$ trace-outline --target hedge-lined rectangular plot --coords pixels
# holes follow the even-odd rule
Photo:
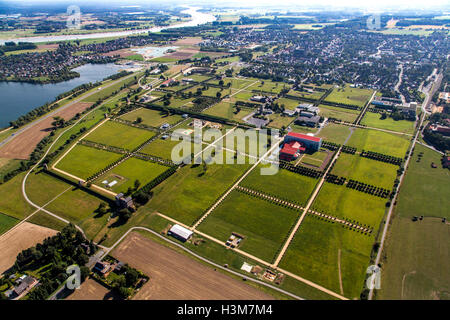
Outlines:
[[[143,148],[141,150],[142,153],[144,153],[155,156],[165,159],[170,160],[176,160],[172,158],[172,150],[178,145],[183,142],[182,140],[178,141],[172,141],[170,137],[165,140],[161,139],[157,139],[148,144]],[[190,151],[186,154],[179,152],[178,155],[182,158],[186,157],[191,155],[191,153],[195,153],[195,147],[199,148],[199,151],[203,149],[204,145],[200,143],[194,146],[194,143],[191,143],[191,147]]]
[[[204,112],[206,114],[224,118],[237,121],[242,121],[243,118],[253,112],[255,110],[253,110],[249,108],[243,108],[237,109],[234,107],[234,103],[230,102],[226,102],[222,101],[208,109]]]
[[[145,125],[156,127],[160,127],[161,125],[166,123],[170,124],[174,124],[182,119],[180,115],[176,115],[168,116],[160,111],[143,108],[133,111],[122,116],[119,118],[126,120],[134,122],[140,117],[142,121],[141,123]]]
[[[393,186],[397,171],[399,167],[395,165],[374,160],[356,155],[342,153],[339,157],[332,170],[332,174],[344,177],[386,189],[391,190]]]
[[[395,131],[399,132],[413,134],[415,126],[415,121],[403,120],[395,120],[389,117],[385,118],[386,119],[381,119],[381,114],[377,113],[370,112],[366,112],[361,122],[361,124],[371,127]]]
[[[188,165],[182,168],[175,174],[170,177],[153,190],[155,194],[150,202],[150,207],[160,212],[176,219],[186,224],[191,225],[229,188],[244,172],[249,166],[248,164],[236,165],[216,164],[206,165],[206,172],[203,165]]]
[[[358,114],[362,111],[343,108],[328,106],[323,105],[319,105],[319,115],[326,118],[332,118],[340,120],[351,123],[355,121],[358,115]]]
[[[359,150],[363,150],[376,152],[392,156],[403,158],[410,144],[411,137],[393,134],[376,130],[368,129],[355,129],[347,144],[348,145],[356,148]]]
[[[314,210],[340,218],[345,218],[353,220],[360,224],[365,224],[377,230],[384,215],[385,209],[385,204],[388,200],[351,189],[344,186],[328,183],[324,183],[319,193],[312,206]]]
[[[277,173],[273,175],[261,175],[261,169],[265,167],[259,165],[241,182],[241,186],[260,191],[282,199],[298,203],[302,206],[306,204],[318,180],[291,172],[280,168]]]
[[[343,295],[351,299],[356,298],[358,300],[364,284],[365,271],[369,264],[371,248],[374,238],[345,228],[340,224],[334,223],[327,221],[321,220],[316,216],[306,216],[289,247],[280,263],[280,267],[296,274],[336,292],[340,294],[340,283],[339,276],[341,276],[342,282]]]
[[[83,179],[86,179],[97,172],[104,168],[108,165],[122,157],[121,154],[105,151],[81,145],[77,145],[58,163],[56,167],[71,174]]]
[[[199,230],[204,232],[225,242],[234,231],[245,237],[239,248],[266,261],[272,261],[286,238],[292,226],[301,212],[282,207],[267,201],[255,198],[237,191],[233,191],[207,218],[199,227]]]
[[[155,163],[135,158],[130,158],[120,164],[104,175],[98,178],[95,182],[98,185],[102,187],[106,187],[113,182],[113,186],[109,188],[116,193],[120,192],[124,193],[130,188],[134,188],[135,181],[139,180],[141,188],[143,186],[155,178],[168,169],[168,167]]]
[[[85,139],[87,140],[111,146],[132,150],[140,145],[152,137],[156,135],[156,133],[148,130],[140,129],[133,127],[121,124],[117,122],[112,121],[108,121],[89,134]]]
[[[367,89],[353,88],[349,86],[345,86],[344,88],[336,88],[326,97],[325,101],[345,104],[352,105],[356,105],[362,107],[368,101],[374,91]]]
[[[341,125],[333,123],[329,123],[324,127],[322,129],[317,136],[320,137],[325,141],[327,141],[339,144],[343,144],[347,138],[351,133],[351,127],[343,125]]]

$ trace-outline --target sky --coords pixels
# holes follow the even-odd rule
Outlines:
[[[247,7],[252,6],[287,6],[293,11],[295,7],[312,6],[321,6],[337,8],[341,8],[345,7],[349,8],[368,9],[396,8],[413,9],[431,9],[436,7],[447,8],[450,10],[450,0],[367,0],[312,0],[308,1],[302,0],[244,0],[180,0],[62,0],[2,0],[0,2],[19,2],[28,4],[41,2],[52,3],[59,3],[64,2],[71,3],[81,3],[86,2],[91,3],[120,4],[124,5],[141,3],[147,5],[154,3],[182,3],[192,5],[204,4],[222,6],[243,6]]]

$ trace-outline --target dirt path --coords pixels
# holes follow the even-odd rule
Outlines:
[[[342,280],[341,269],[341,249],[338,249],[338,270],[340,290],[341,295],[344,295]]]
[[[202,300],[230,299],[247,300],[272,299],[274,298],[244,283],[229,277],[186,256],[149,239],[138,233],[133,232],[112,252],[115,257],[142,271],[150,277],[150,281],[137,293],[134,299],[139,300],[152,300],[167,299],[172,300],[187,299]]]

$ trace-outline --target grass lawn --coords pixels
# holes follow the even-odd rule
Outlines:
[[[122,119],[134,122],[139,116],[143,121],[140,123],[150,126],[159,128],[162,124],[166,123],[173,124],[177,122],[182,119],[180,115],[176,115],[166,116],[168,115],[157,110],[153,110],[144,108],[141,108],[126,114],[120,117]]]
[[[239,112],[235,114],[236,110],[234,107],[234,103],[230,102],[225,102],[223,101],[206,110],[204,113],[210,115],[226,118],[231,120],[240,121],[246,116],[253,112],[253,110],[251,109],[245,108],[241,108]]]
[[[242,89],[246,87],[251,85],[254,81],[249,79],[228,78],[223,78],[224,86],[227,86],[229,82],[231,84],[230,88],[237,89]],[[214,79],[209,81],[207,82],[209,83],[218,84],[220,80]],[[251,90],[249,87],[247,90]]]
[[[388,130],[404,133],[414,134],[415,122],[406,120],[400,120],[396,121],[389,117],[383,120],[380,119],[381,114],[370,112],[366,112],[361,122],[361,124],[369,127],[373,127]]]
[[[347,144],[348,145],[357,148],[358,150],[362,150],[371,151],[402,158],[404,157],[409,146],[411,141],[410,140],[411,138],[407,136],[399,135],[368,129],[354,129],[353,133]]]
[[[67,224],[60,220],[51,216],[46,213],[42,211],[39,211],[28,220],[27,221],[31,223],[45,227],[59,231],[61,231]]]
[[[141,187],[149,182],[168,169],[168,167],[151,162],[135,158],[130,158],[123,162],[105,174],[96,179],[95,183],[100,186],[105,187],[105,185],[114,181],[118,182],[110,189],[117,193],[124,193],[131,187],[133,190],[135,181],[137,180],[141,183]],[[102,181],[107,181],[107,183],[103,185]]]
[[[339,157],[331,172],[333,174],[344,177],[387,189],[392,190],[399,166],[374,160],[350,154],[342,153]]]
[[[343,88],[339,87],[334,89],[325,99],[325,101],[345,104],[352,105],[356,105],[362,107],[369,99],[373,93],[372,90],[356,88],[352,88],[348,85]]]
[[[316,167],[319,169],[328,155],[328,152],[324,150],[320,150],[317,152],[312,153],[314,154],[305,154],[302,158],[300,163],[305,164]]]
[[[349,126],[341,125],[332,123],[328,123],[319,133],[317,136],[321,138],[325,141],[327,141],[339,144],[343,144],[349,135],[350,135],[351,131]]]
[[[342,186],[329,183],[324,183],[319,193],[312,206],[314,210],[340,218],[345,218],[354,220],[360,224],[364,224],[374,228],[374,233],[377,230],[384,215],[386,199],[377,197]]]
[[[273,204],[267,201],[252,197],[237,191],[233,191],[208,217],[199,227],[199,230],[211,235],[225,242],[233,231],[245,236],[239,248],[268,262],[273,261],[278,250],[282,245],[296,219],[300,213],[296,211]]]
[[[0,212],[16,218],[18,219],[22,219],[32,213],[36,209],[30,205],[26,202],[22,195],[22,191],[21,189],[22,183],[25,173],[21,173],[10,180],[6,183],[0,184],[0,194],[4,196],[0,196]]]
[[[0,235],[10,229],[19,222],[19,220],[13,217],[0,213]]]
[[[112,121],[108,121],[102,125],[88,135],[85,139],[91,141],[101,143],[107,145],[124,148],[125,149],[131,150],[137,147],[155,135],[156,133],[148,130],[140,129],[133,127],[121,124],[117,122]]]
[[[270,92],[276,94],[280,93],[283,88],[289,88],[291,87],[287,84],[282,82],[275,82],[268,80],[260,80],[247,89],[248,90],[253,90],[266,92]]]
[[[310,99],[319,100],[325,93],[326,92],[320,91],[315,91],[312,93],[306,91],[290,90],[288,94],[294,96],[306,98]]]
[[[401,187],[396,211],[400,216],[409,218],[413,216],[444,217],[450,220],[450,212],[448,209],[450,206],[450,186],[449,182],[450,174],[450,170],[442,168],[440,163],[441,159],[441,155],[434,151],[423,146],[416,144],[414,154],[409,163],[405,178]],[[422,159],[417,163],[419,152],[423,152]],[[437,168],[431,168],[432,161],[439,167]]]
[[[21,160],[11,159],[4,158],[0,158],[0,182],[4,181],[3,180],[4,175],[16,169],[20,168],[21,164]]]
[[[321,105],[319,105],[319,115],[325,118],[333,118],[341,120],[347,122],[353,123],[356,119],[360,112],[359,110],[354,110],[336,107]]]
[[[318,180],[291,172],[280,168],[276,175],[262,175],[260,170],[263,166],[259,165],[241,182],[241,186],[246,187],[263,192],[288,201],[295,202],[302,205],[306,204]]]
[[[81,145],[77,145],[58,163],[56,167],[67,172],[83,179],[84,180],[113,162],[119,159],[122,155]]]
[[[172,149],[183,141],[173,141],[169,138],[165,140],[160,139],[156,139],[142,149],[141,152],[152,155],[169,160],[173,159],[172,158]],[[198,147],[200,152],[204,146],[202,144],[197,144],[196,147]],[[179,154],[182,158],[191,154],[191,152],[187,154]],[[191,151],[194,152],[195,148],[193,143],[191,143]]]
[[[207,166],[207,171],[203,175],[203,165],[196,166],[188,165],[180,169],[180,170],[154,189],[154,196],[148,205],[149,207],[189,225],[193,224],[197,218],[199,218],[219,197],[223,193],[242,175],[249,165],[245,164],[239,165],[235,164],[226,165],[212,164]]]
[[[97,87],[88,92],[95,92],[95,93],[87,97],[82,101],[86,102],[95,102],[100,99],[103,99],[109,96],[113,93],[115,92],[119,92],[121,90],[122,86],[126,85],[134,81],[134,77],[132,76],[130,77],[122,80],[117,83],[106,88],[103,88],[103,86]],[[139,78],[140,74],[136,74],[136,77]],[[107,85],[111,82],[108,82],[104,84]]]
[[[401,300],[450,300],[450,274],[447,269],[450,259],[450,229],[448,224],[441,223],[441,219],[431,218],[426,218],[422,221],[414,222],[408,217],[396,216],[392,224],[384,252],[386,258],[382,262],[382,270],[381,289],[376,292],[376,299]],[[427,203],[431,203],[439,198],[433,196]],[[403,199],[400,203],[406,201]]]
[[[276,100],[276,104],[277,102],[279,106],[284,105],[285,109],[292,110],[293,110],[301,103],[297,100],[295,100],[287,98],[280,98]]]
[[[26,188],[27,194],[31,201],[41,206],[45,205],[45,204],[53,199],[61,193],[72,186],[42,171],[38,171],[36,172],[32,172],[28,177],[26,184]]]
[[[281,129],[284,125],[284,127],[288,127],[296,118],[297,117],[291,117],[276,113],[274,113],[268,116],[269,120],[268,127],[276,128]]]
[[[294,238],[280,263],[280,267],[285,269],[343,295],[351,299],[355,298],[359,299],[362,290],[364,285],[365,271],[369,264],[373,238],[354,231],[346,229],[340,224],[324,221],[315,216],[307,216],[302,223]],[[340,270],[343,292],[340,291],[339,270],[339,251],[340,253]]]

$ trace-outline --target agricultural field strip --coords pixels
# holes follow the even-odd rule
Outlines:
[[[231,188],[227,190],[223,196],[201,217],[194,225],[191,229],[191,230],[195,230],[212,211],[231,193],[247,176],[253,169],[257,167],[260,162],[270,154],[272,153],[274,149],[278,147],[282,140],[280,139],[259,159],[255,162],[255,164],[236,181]],[[230,131],[228,134],[233,130],[230,130]]]
[[[292,231],[281,250],[277,258],[274,263],[274,266],[277,267],[285,253],[289,245],[294,237],[304,218],[308,212],[311,206],[319,192],[325,180],[326,176],[333,166],[333,165],[339,156],[342,150],[342,145],[333,158],[330,164],[317,185],[308,202],[302,214],[298,220]]]
[[[116,247],[123,241],[130,232],[137,230],[141,230],[149,232],[154,235],[158,237],[164,241],[169,243],[179,248],[188,253],[194,257],[214,267],[215,267],[239,277],[243,277],[244,276],[247,280],[267,287],[282,293],[291,297],[298,300],[303,300],[305,299],[296,295],[272,285],[260,280],[248,277],[238,272],[225,267],[214,262],[199,255],[180,244],[171,240],[152,230],[145,227],[136,226],[131,228],[103,254],[100,259],[101,260],[105,257]],[[163,215],[160,216],[164,217]]]
[[[364,116],[366,112],[368,107],[374,98],[377,92],[375,89],[370,99],[366,102],[365,106],[358,116],[355,123],[357,124],[361,123],[360,122]]]
[[[408,133],[399,132],[390,130],[373,127],[366,126],[358,124],[350,124],[352,123],[334,121],[333,123],[337,124],[344,125],[357,128],[374,130],[400,135],[404,135],[413,137],[413,135]]]
[[[288,206],[296,210],[304,210],[305,208],[299,205],[278,198],[246,187],[238,186],[237,185],[236,189],[255,196],[256,197],[266,200],[273,201],[278,204]],[[313,214],[344,225],[349,227],[355,229],[370,233],[372,230],[350,222],[342,219],[313,210],[309,209],[307,213]]]
[[[237,248],[230,249],[224,242],[217,239],[209,235],[198,230],[195,230],[195,233],[231,250],[233,250],[241,255],[268,267],[273,268],[283,273],[288,275],[293,278],[306,284],[328,294],[341,300],[348,300],[347,298],[336,293],[311,281],[292,273],[278,267],[275,267],[268,262],[263,260],[248,253]],[[158,215],[167,220],[180,225],[191,230],[192,228],[176,220],[161,213],[157,212]]]

